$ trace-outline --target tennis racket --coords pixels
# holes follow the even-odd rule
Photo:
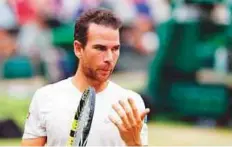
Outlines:
[[[88,140],[88,136],[90,131],[91,126],[94,113],[95,105],[95,100],[96,94],[94,88],[90,87],[88,87],[83,93],[82,95],[74,117],[71,128],[67,144],[67,146],[86,146]]]

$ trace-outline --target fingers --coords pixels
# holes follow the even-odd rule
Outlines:
[[[132,111],[129,105],[129,104],[124,101],[120,100],[119,103],[122,107],[124,110],[129,122],[130,123],[128,127],[132,126],[130,125],[134,126],[136,124],[136,120],[135,119]]]
[[[115,104],[112,106],[113,108],[119,116],[124,124],[125,124],[125,128],[130,128],[130,122],[128,121],[128,117],[126,113],[128,110],[124,110],[127,109],[125,105],[123,105],[124,112],[121,108],[120,110],[120,107],[117,105]]]
[[[127,101],[120,100],[119,103],[121,105],[115,104],[113,104],[112,107],[118,115],[120,117],[121,121],[118,121],[111,116],[110,119],[118,128],[122,130],[123,129],[129,129],[138,126],[140,124],[141,124],[145,117],[150,111],[149,107],[140,113],[136,105],[134,100],[131,98],[129,98],[127,103]]]
[[[121,121],[118,120],[113,117],[114,116],[109,115],[109,118],[112,123],[115,124],[116,127],[120,130],[122,130],[123,129]]]
[[[128,101],[132,110],[134,118],[135,118],[136,122],[140,122],[141,120],[141,118],[137,107],[133,99],[131,98],[129,98]]]
[[[149,107],[148,109],[147,107],[140,115],[139,112],[136,106],[135,101],[131,98],[128,99],[130,105],[131,105],[132,110],[137,122],[143,121],[145,117],[150,111]]]
[[[151,109],[147,108],[141,113],[140,118],[141,116],[141,120],[144,120],[145,116],[151,111],[149,110]]]

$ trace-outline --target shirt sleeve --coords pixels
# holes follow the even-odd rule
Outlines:
[[[143,123],[143,126],[141,132],[141,141],[143,146],[148,146],[148,128],[146,120],[146,118]]]
[[[36,138],[44,136],[46,136],[46,132],[45,125],[42,113],[41,114],[41,109],[40,100],[41,100],[43,96],[42,92],[38,90],[34,95],[31,102],[29,109],[28,115],[26,120],[25,123],[24,131],[22,139],[29,139]]]

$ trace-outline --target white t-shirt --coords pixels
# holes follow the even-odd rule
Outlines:
[[[37,90],[32,100],[29,110],[29,115],[26,121],[23,139],[37,138],[38,137],[47,136],[47,146],[65,146],[68,138],[72,123],[80,98],[82,94],[72,83],[70,77],[57,83],[48,85]],[[116,126],[110,121],[108,117],[110,114],[114,116],[119,118],[115,111],[112,108],[112,104],[116,103],[121,99],[125,99],[129,97],[134,98],[137,106],[140,111],[145,109],[144,103],[140,95],[130,90],[127,90],[122,88],[116,84],[110,81],[106,89],[96,94],[96,98],[95,109],[92,125],[89,136],[87,146],[124,146],[125,144],[121,138],[118,130]],[[147,145],[147,127],[146,123],[144,123],[141,134],[141,137],[143,145]]]

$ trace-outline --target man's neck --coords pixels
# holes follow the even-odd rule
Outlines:
[[[79,69],[78,69],[75,75],[72,80],[72,83],[82,92],[89,86],[91,86],[95,88],[95,90],[97,93],[102,91],[107,87],[108,83],[108,81],[104,82],[101,82],[94,80],[91,79],[86,77],[83,72]]]

